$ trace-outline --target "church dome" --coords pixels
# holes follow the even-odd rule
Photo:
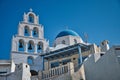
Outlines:
[[[62,31],[58,34],[56,38],[66,36],[70,35],[73,36],[78,36],[79,38],[79,35],[75,32],[72,30],[66,30]]]

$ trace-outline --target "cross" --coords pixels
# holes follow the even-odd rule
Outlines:
[[[34,11],[31,9],[33,8],[28,9],[30,10],[30,12]]]

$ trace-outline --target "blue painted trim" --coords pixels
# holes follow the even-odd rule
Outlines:
[[[82,59],[81,48],[82,47],[78,46],[78,51],[79,55],[80,65],[82,63]]]
[[[67,50],[62,50],[62,51],[51,54],[43,56],[46,57],[44,58],[51,56],[64,52],[75,49],[78,47],[73,47],[75,48],[65,49]]]
[[[42,70],[44,70],[44,56],[42,56]]]

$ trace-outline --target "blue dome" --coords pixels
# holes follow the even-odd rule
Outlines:
[[[58,34],[56,38],[66,36],[70,35],[73,36],[78,36],[79,38],[79,35],[75,32],[71,30],[66,30],[62,31]]]

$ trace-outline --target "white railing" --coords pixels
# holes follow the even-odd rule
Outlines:
[[[74,68],[73,65],[74,67],[73,63],[67,63],[69,64],[59,66],[59,67],[52,68],[46,71],[41,71],[40,73],[42,74],[40,74],[43,80],[52,78],[53,77],[57,77],[55,76],[61,75],[67,73],[73,74],[72,73],[74,72]]]

